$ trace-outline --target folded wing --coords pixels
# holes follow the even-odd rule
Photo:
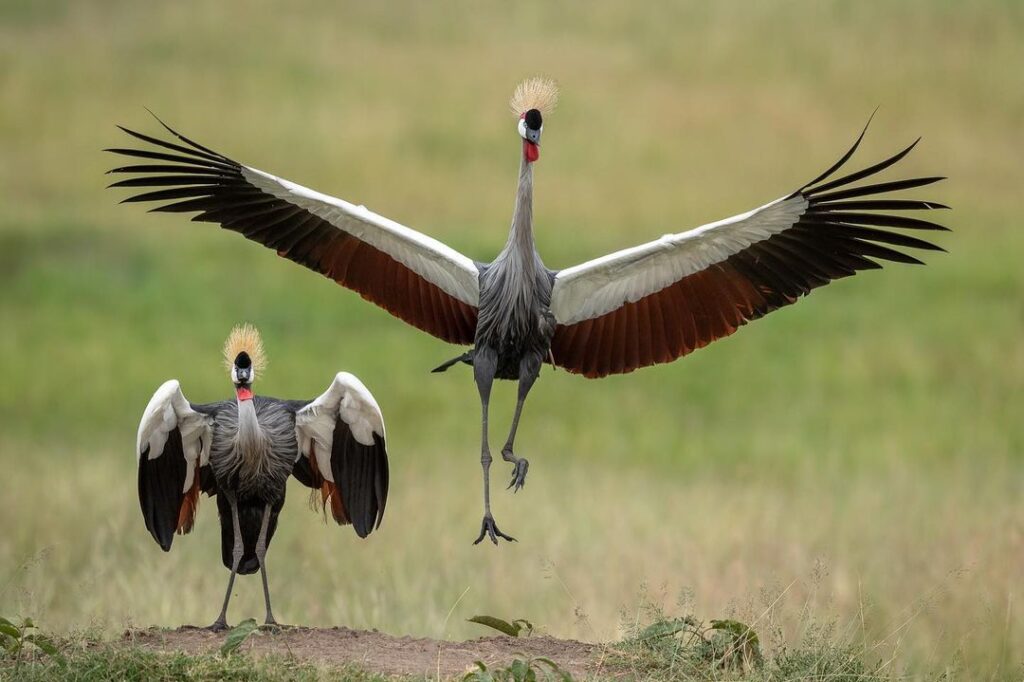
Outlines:
[[[296,412],[296,434],[299,452],[294,474],[302,483],[320,491],[323,504],[330,507],[333,518],[340,524],[351,524],[359,537],[365,537],[381,524],[387,498],[389,474],[383,418],[376,400],[358,378],[346,371],[337,374],[328,390]]]
[[[408,323],[443,340],[462,345],[473,342],[479,293],[477,268],[472,260],[442,243],[405,226],[357,206],[238,163],[184,137],[164,125],[182,144],[162,140],[122,128],[126,133],[154,147],[145,149],[118,148],[106,150],[145,162],[114,169],[110,173],[126,173],[136,176],[113,183],[110,187],[147,188],[125,202],[160,202],[152,211],[196,213],[192,221],[213,222],[277,251],[280,255],[320,273],[353,290]]]
[[[939,224],[892,213],[949,208],[930,201],[878,198],[891,192],[928,185],[943,178],[927,177],[856,186],[850,185],[886,169],[904,157],[917,142],[885,161],[832,181],[825,181],[851,157],[864,136],[863,131],[851,149],[830,169],[795,192],[753,211],[628,249],[557,272],[550,305],[558,324],[551,348],[556,365],[592,378],[627,372],[652,364],[669,362],[732,333],[746,323],[793,302],[813,289],[861,270],[879,268],[878,260],[911,263],[921,262],[891,246],[941,251],[938,246],[896,230],[946,230]]]
[[[192,406],[182,394],[178,380],[171,380],[164,383],[155,393],[147,406],[140,424],[137,439],[138,483],[139,501],[147,529],[165,552],[170,549],[175,532],[188,533],[192,530],[201,486],[200,468],[208,465],[212,435],[213,413],[217,406]]]

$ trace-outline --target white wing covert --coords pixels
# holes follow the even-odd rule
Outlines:
[[[358,536],[364,537],[381,524],[387,498],[389,475],[383,416],[375,398],[358,378],[348,372],[339,372],[325,392],[296,412],[296,434],[299,454],[295,474],[304,484],[320,490],[323,506],[330,505],[333,518],[340,524],[351,523]]]
[[[183,394],[178,380],[169,380],[160,386],[149,402],[144,412],[137,435],[138,490],[141,509],[148,529],[156,541],[166,552],[170,549],[175,532],[188,534],[193,526],[200,488],[200,469],[208,464],[212,435],[213,418],[209,415],[195,410]]]
[[[892,229],[945,230],[941,225],[891,212],[942,209],[949,207],[929,201],[883,198],[876,195],[928,185],[944,178],[926,177],[857,186],[849,185],[890,167],[911,151],[917,142],[886,160],[835,180],[823,182],[852,156],[864,136],[863,131],[851,149],[832,168],[794,192],[752,211],[602,257],[556,273],[550,307],[558,323],[551,347],[555,364],[593,378],[673,360],[732,333],[746,323],[793,302],[813,289],[861,270],[881,267],[877,260],[920,264],[919,260],[887,245],[941,251],[941,247]]]
[[[109,173],[127,173],[137,176],[113,183],[110,187],[157,188],[126,198],[124,202],[162,202],[152,211],[198,213],[191,220],[217,223],[351,289],[410,324],[441,339],[462,345],[473,342],[479,296],[478,270],[474,261],[439,241],[364,208],[239,163],[186,138],[162,123],[183,145],[162,140],[122,128],[125,133],[154,146],[159,150],[117,148],[106,151],[154,162],[114,168]]]

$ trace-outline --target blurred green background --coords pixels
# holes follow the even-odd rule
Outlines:
[[[263,330],[271,365],[256,390],[281,397],[313,397],[344,367],[364,379],[386,412],[393,488],[383,529],[364,542],[309,513],[305,491],[295,484],[269,562],[277,616],[287,622],[348,626],[435,637],[479,635],[464,619],[477,613],[529,618],[551,634],[595,640],[615,639],[647,603],[700,616],[743,615],[788,638],[824,623],[913,675],[960,669],[971,677],[1010,678],[1024,660],[1024,434],[1021,388],[1024,377],[1024,235],[1019,220],[1024,172],[1024,5],[1014,2],[567,3],[79,2],[4,0],[0,10],[0,612],[30,615],[50,629],[115,633],[127,626],[211,622],[227,575],[219,564],[215,504],[202,504],[196,531],[165,556],[146,534],[137,506],[133,447],[138,418],[157,385],[176,376],[190,399],[205,402],[231,395],[219,348],[233,323],[250,320]],[[887,176],[941,173],[950,180],[912,195],[951,204],[943,254],[927,254],[928,268],[894,267],[839,282],[681,361],[597,382],[546,369],[527,406],[517,450],[532,461],[529,484],[521,493],[496,495],[495,518],[519,544],[471,547],[480,518],[477,395],[467,368],[427,374],[454,352],[337,286],[229,232],[117,203],[126,193],[105,189],[104,171],[120,162],[99,150],[126,142],[114,123],[159,133],[145,106],[190,136],[244,162],[357,203],[428,233],[481,261],[491,259],[507,238],[520,148],[506,100],[517,81],[538,72],[562,83],[561,107],[546,122],[544,154],[536,172],[537,242],[549,267],[560,267],[750,209],[800,186],[844,152],[872,110],[881,106],[856,162],[867,166],[923,134],[920,147]],[[241,580],[231,620],[262,612],[258,580]],[[511,416],[513,389],[502,383],[493,407],[494,439],[501,438]]]

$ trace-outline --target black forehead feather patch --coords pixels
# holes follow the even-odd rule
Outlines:
[[[541,127],[543,122],[541,112],[537,109],[530,109],[525,114],[525,121],[526,127],[532,130],[539,130]]]
[[[244,351],[236,355],[235,364],[239,369],[248,369],[252,364],[250,356]]]

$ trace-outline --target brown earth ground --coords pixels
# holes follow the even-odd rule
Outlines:
[[[475,666],[475,661],[483,661],[489,668],[506,666],[516,658],[548,657],[579,680],[601,671],[607,650],[607,646],[541,636],[514,638],[505,636],[485,637],[459,642],[393,636],[375,631],[358,631],[342,627],[326,628],[287,627],[277,631],[259,630],[239,648],[256,656],[275,654],[293,657],[301,661],[327,665],[355,665],[368,671],[388,675],[406,675],[447,678],[460,676]],[[155,628],[126,631],[122,638],[122,643],[163,651],[178,651],[195,654],[216,652],[224,642],[225,634],[187,626],[172,630]]]

